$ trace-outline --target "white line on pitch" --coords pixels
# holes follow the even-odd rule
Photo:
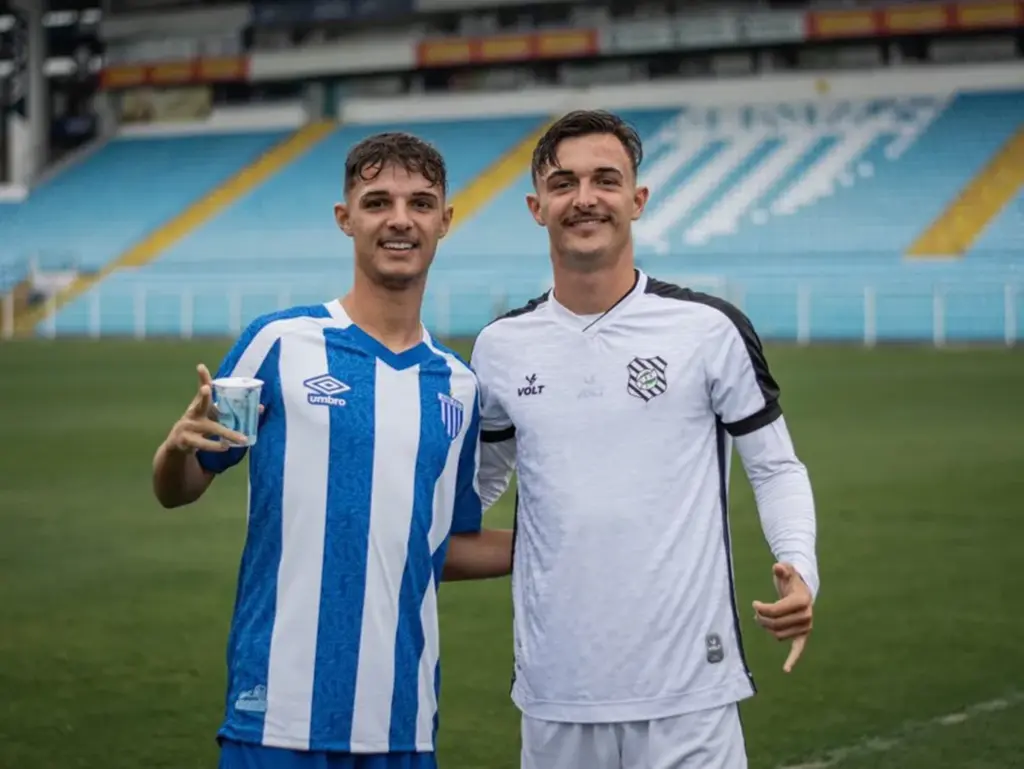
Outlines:
[[[906,723],[894,733],[885,737],[869,737],[850,745],[834,749],[815,759],[800,763],[782,766],[778,769],[831,769],[849,758],[887,752],[898,746],[909,737],[922,731],[960,724],[983,713],[1004,710],[1024,704],[1024,692],[1013,692],[1006,696],[974,704],[961,711],[947,714],[923,721],[911,721]]]

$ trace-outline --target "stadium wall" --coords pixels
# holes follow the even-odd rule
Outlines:
[[[771,73],[756,77],[740,77],[717,80],[676,80],[579,88],[566,87],[532,88],[519,94],[520,98],[509,98],[509,93],[447,93],[378,97],[340,98],[337,107],[339,120],[349,123],[377,123],[398,120],[412,121],[443,120],[545,112],[554,114],[580,108],[620,110],[666,107],[770,104],[826,100],[875,99],[993,91],[1024,88],[1024,73],[1019,62],[1005,64],[944,66],[940,65],[908,66],[864,73]]]
[[[713,81],[671,80],[623,85],[535,88],[518,92],[513,99],[508,92],[407,94],[399,96],[348,96],[340,91],[335,106],[337,118],[341,123],[362,124],[440,120],[547,113],[552,115],[579,108],[630,109],[638,108],[677,107],[685,105],[773,104],[782,102],[880,98],[1024,89],[1024,79],[1019,62],[990,64],[909,66],[866,73],[770,73],[757,77],[740,77]],[[217,106],[203,120],[123,125],[117,128],[117,136],[194,135],[205,133],[256,131],[298,127],[313,117],[304,102],[296,100],[270,104]]]

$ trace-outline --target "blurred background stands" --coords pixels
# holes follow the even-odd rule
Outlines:
[[[471,336],[496,314],[542,292],[550,282],[546,237],[526,211],[529,154],[540,130],[568,108],[601,107],[620,112],[636,125],[646,143],[642,179],[652,190],[651,206],[635,228],[638,260],[650,273],[728,297],[749,313],[765,337],[799,341],[970,341],[1014,344],[1024,328],[1020,272],[1024,250],[1024,80],[1021,63],[1024,2],[878,3],[518,2],[514,0],[255,0],[249,3],[170,0],[0,2],[0,78],[4,108],[0,144],[0,335],[232,335],[256,315],[291,303],[324,301],[347,290],[352,247],[334,225],[330,206],[341,194],[342,159],[351,144],[374,130],[408,129],[435,143],[448,159],[458,220],[433,269],[425,319],[440,335]]]

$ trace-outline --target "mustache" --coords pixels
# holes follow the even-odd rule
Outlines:
[[[614,218],[608,213],[593,211],[595,212],[577,213],[563,219],[563,224],[567,225],[571,225],[587,221],[610,221]]]

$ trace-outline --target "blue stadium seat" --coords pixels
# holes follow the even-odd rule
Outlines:
[[[72,262],[85,271],[97,270],[222,181],[258,157],[287,134],[279,132],[174,137],[114,139],[91,156],[37,188],[26,201],[14,206],[0,206],[2,234],[0,238],[0,264],[19,262],[34,256],[43,264]]]
[[[109,277],[102,285],[63,308],[55,321],[58,332],[69,333],[98,324],[103,333],[132,333],[135,322],[135,310],[140,301],[137,286],[147,286],[147,334],[177,333],[180,328],[181,293],[203,286],[196,299],[195,333],[230,329],[229,312],[223,300],[232,285],[245,284],[247,297],[241,302],[241,316],[251,318],[254,313],[274,309],[282,302],[320,301],[346,290],[351,276],[351,242],[338,229],[333,219],[332,204],[341,198],[345,156],[352,145],[372,132],[409,129],[437,146],[447,160],[450,191],[453,196],[543,121],[543,115],[471,121],[341,126],[327,138],[209,222],[187,235],[152,264]],[[219,296],[221,304],[201,302],[201,296]],[[439,274],[445,272],[443,255],[439,260]],[[488,304],[478,317],[484,319],[491,308]],[[535,290],[539,281],[532,279],[530,289]]]
[[[772,106],[623,112],[638,129],[646,147],[641,179],[651,188],[651,200],[643,220],[636,227],[638,253],[686,258],[701,255],[717,256],[724,265],[735,255],[753,254],[786,256],[809,252],[847,256],[869,252],[896,255],[903,251],[1024,121],[1024,99],[1016,94],[960,95],[947,104],[937,98],[868,101],[851,108],[819,108],[814,116]],[[530,219],[524,200],[533,185],[527,173],[446,244],[450,253],[467,253],[487,241],[518,253],[494,253],[499,256],[517,257],[524,251],[546,251],[546,235]]]
[[[790,105],[642,110],[625,113],[644,138],[646,155],[641,178],[653,188],[649,210],[636,227],[638,260],[651,274],[729,296],[753,317],[764,337],[850,339],[865,334],[865,307],[873,307],[877,338],[931,338],[940,313],[946,338],[1002,338],[1007,320],[1005,299],[1014,305],[1018,333],[1024,333],[1024,285],[1008,296],[1006,283],[1018,278],[1022,260],[1022,198],[1018,197],[992,222],[965,258],[941,262],[907,259],[904,252],[1024,122],[1024,100],[1019,93],[978,93],[944,100],[932,97],[819,103],[813,108]],[[372,131],[406,128],[436,143],[448,160],[453,194],[542,122],[539,116],[381,126],[344,126],[146,267],[118,274],[62,310],[56,322],[60,333],[99,328],[103,334],[132,332],[140,320],[147,334],[230,333],[256,314],[294,302],[318,302],[347,290],[351,275],[351,244],[334,225],[330,206],[341,194],[344,155],[352,143]],[[504,308],[539,294],[550,281],[547,234],[531,220],[524,199],[533,186],[526,168],[518,179],[443,242],[428,290],[425,320],[440,331],[470,335]],[[157,188],[148,191],[164,219],[189,197]],[[155,143],[151,162],[144,141],[133,145],[150,174],[166,157]],[[128,227],[110,230],[124,244],[139,232],[137,201]],[[222,137],[196,137],[196,146]]]
[[[350,241],[340,233],[333,219],[332,205],[341,198],[345,157],[351,146],[372,132],[392,130],[411,130],[437,146],[447,160],[451,193],[455,194],[540,123],[541,118],[513,118],[509,119],[409,124],[342,126],[322,142],[204,226],[191,233],[162,256],[159,261],[164,264],[194,264],[199,261],[208,266],[225,262],[247,274],[276,265],[286,268],[293,259],[318,261],[327,272],[337,268],[338,257],[351,257]]]
[[[1024,190],[1023,188],[982,232],[971,251],[971,255],[983,255],[1000,258],[1007,263],[1016,265],[1019,269],[1024,270]]]

